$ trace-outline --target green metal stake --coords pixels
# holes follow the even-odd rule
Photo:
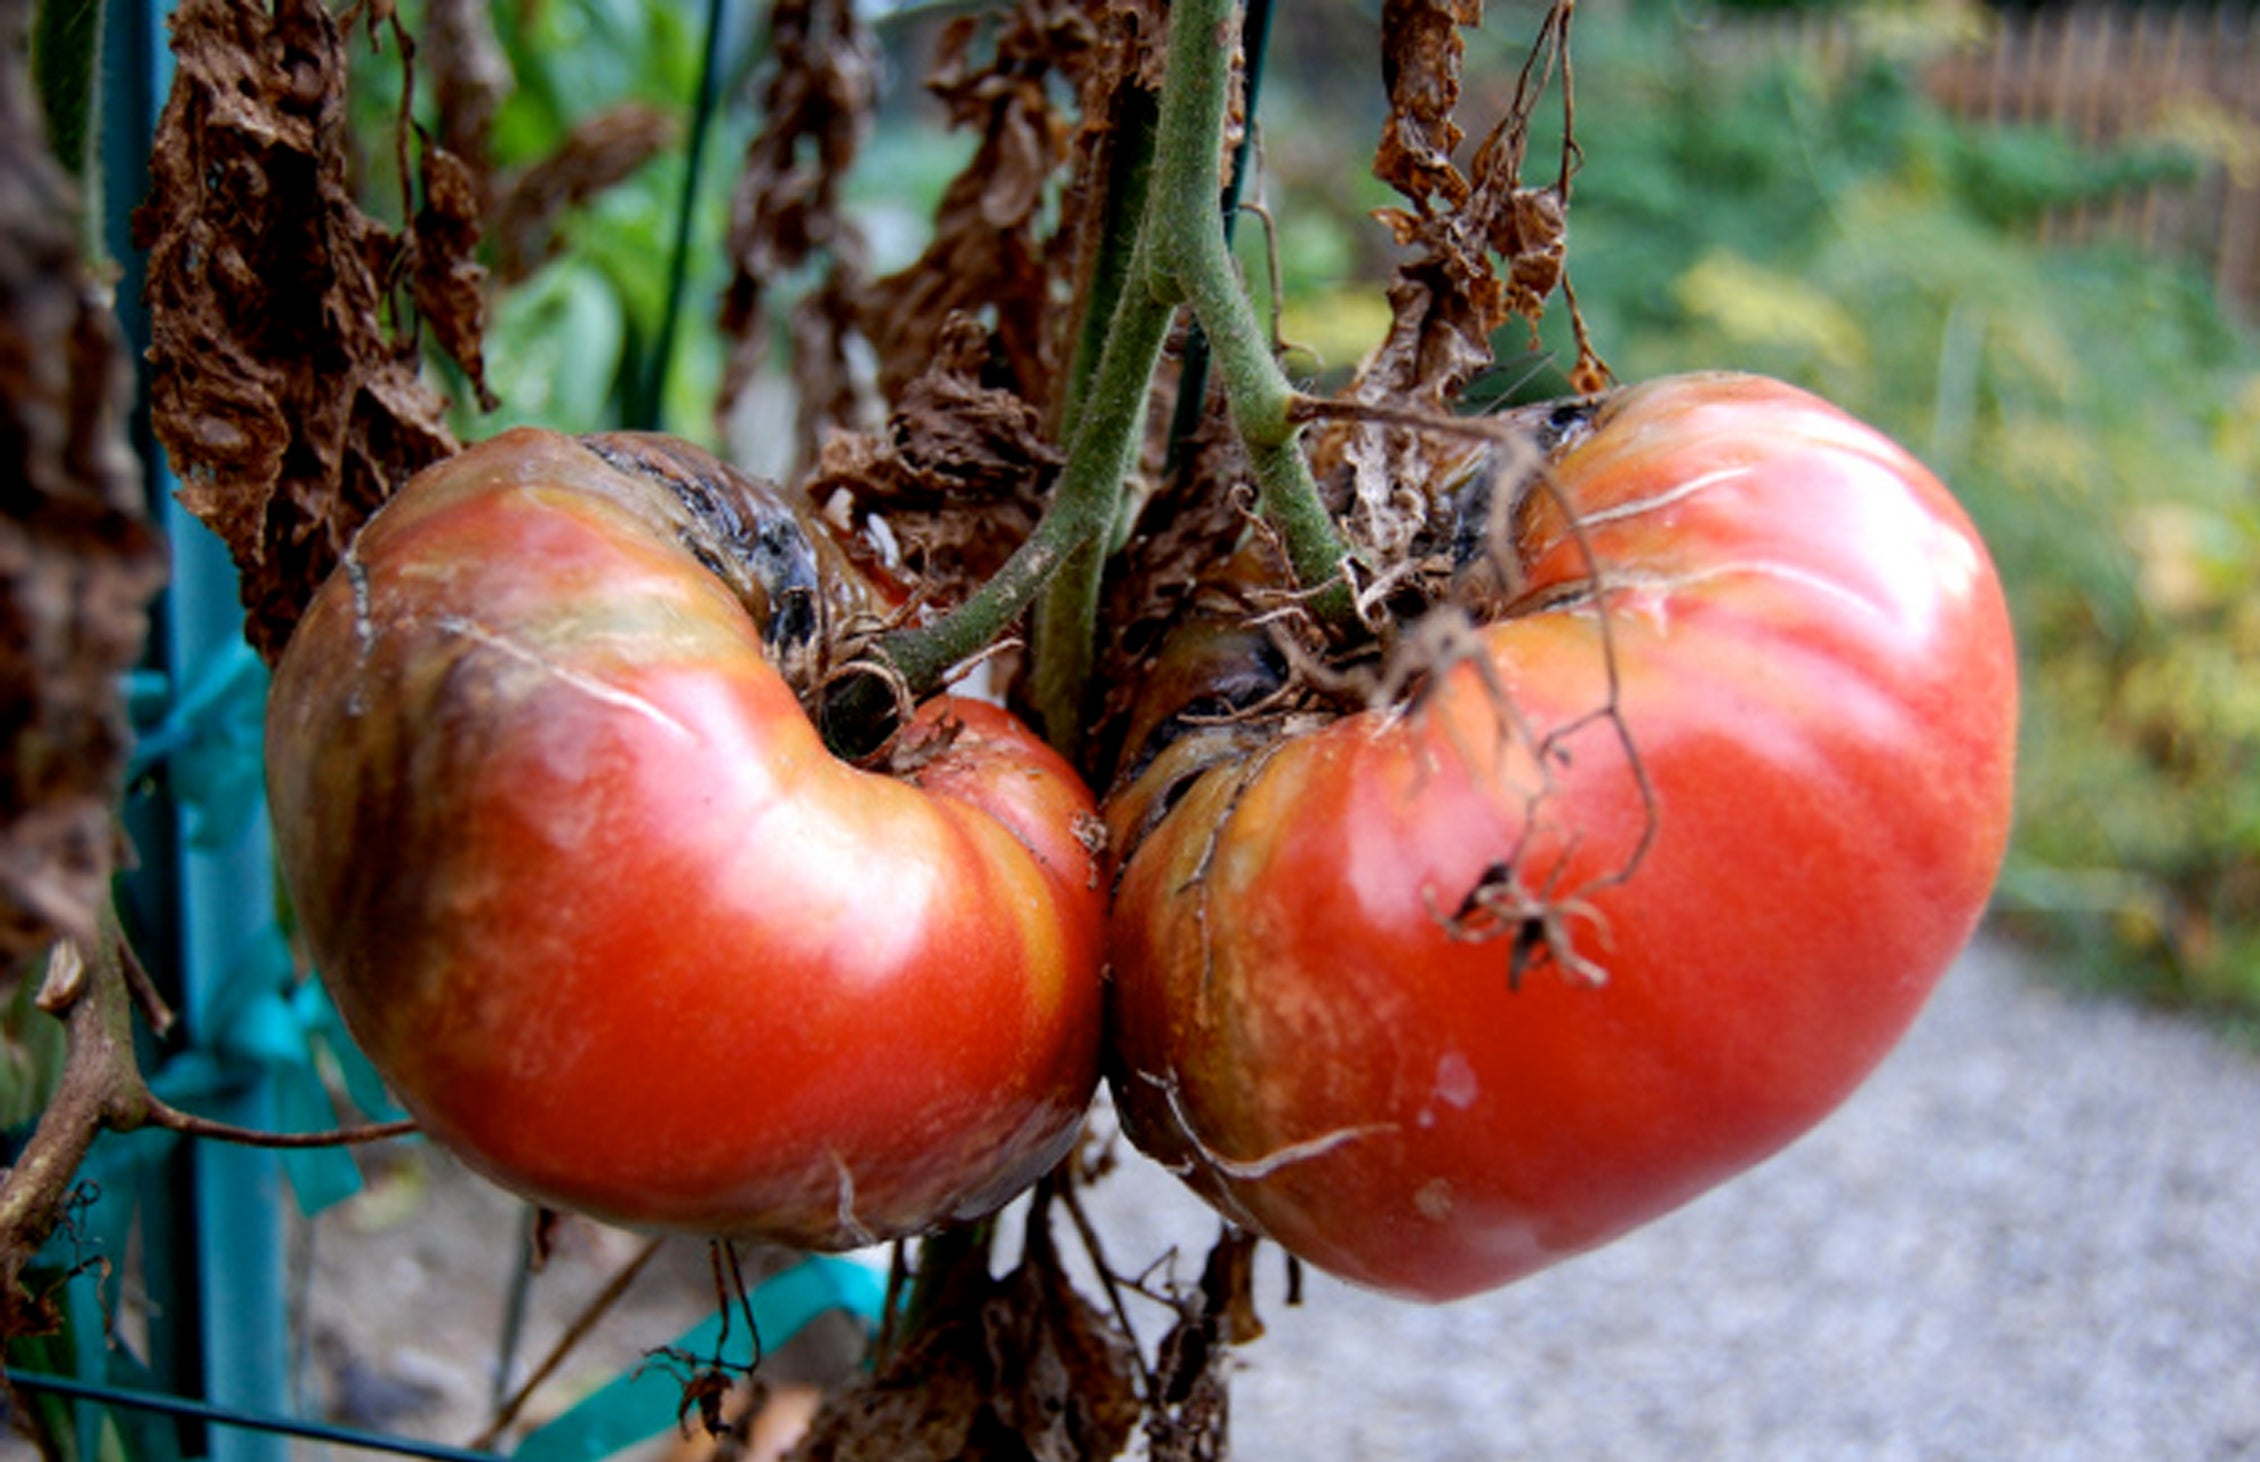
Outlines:
[[[283,1258],[281,1165],[273,1152],[202,1143],[188,1153],[186,1196],[172,1210],[193,1231],[184,1244],[195,1293],[173,1295],[171,1303],[195,1315],[194,1334],[175,1336],[187,1362],[201,1361],[203,1395],[214,1405],[239,1411],[286,1414],[292,1411]],[[142,849],[146,877],[167,882],[178,913],[171,936],[143,952],[177,976],[185,1034],[198,1045],[215,1040],[215,1004],[227,976],[247,959],[272,917],[273,866],[262,807],[231,846],[197,847],[178,837]],[[147,181],[147,157],[160,100],[171,88],[171,55],[161,42],[168,0],[126,0],[111,4],[106,119],[111,247],[126,269],[119,290],[121,320],[137,346],[147,343],[146,321],[138,307],[142,272],[123,228]],[[161,612],[162,665],[176,693],[213,659],[241,643],[236,574],[220,543],[173,502],[174,482],[142,419],[136,433],[172,550],[173,578]],[[202,1109],[210,1116],[249,1127],[273,1127],[273,1081],[251,1073],[242,1084]],[[207,1440],[213,1462],[288,1462],[288,1442],[270,1434],[214,1427]],[[175,1384],[196,1385],[193,1375],[175,1377]]]
[[[287,1413],[292,1409],[283,1261],[283,1171],[275,1152],[203,1142],[190,1151],[197,1258],[198,1303],[206,1398],[217,1406],[252,1412]],[[214,1043],[216,1006],[228,975],[252,957],[254,943],[271,921],[272,860],[263,809],[231,847],[176,846],[172,853],[183,915],[177,951],[184,998],[184,1026],[192,1043]],[[167,525],[174,550],[166,658],[176,686],[189,683],[208,658],[233,649],[242,633],[234,570],[219,542],[169,499]],[[247,1127],[270,1131],[277,1125],[272,1080],[255,1074],[206,1109],[206,1115]],[[214,1462],[282,1462],[288,1452],[280,1439],[264,1433],[214,1429],[209,1439]]]

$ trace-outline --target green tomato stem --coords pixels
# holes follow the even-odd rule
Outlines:
[[[1120,302],[1049,507],[1034,531],[989,581],[941,620],[882,636],[876,649],[914,700],[940,687],[950,669],[990,645],[1054,584],[1088,582],[1087,603],[1048,602],[1043,618],[1052,626],[1054,661],[1039,661],[1035,702],[1048,740],[1065,754],[1078,734],[1082,689],[1087,681],[1097,596],[1097,568],[1120,508],[1121,485],[1132,469],[1151,385],[1170,317],[1133,286]],[[867,675],[845,679],[826,700],[822,717],[827,742],[853,757],[875,749],[891,726],[892,692],[880,677]],[[1089,563],[1073,574],[1062,572],[1087,547]]]
[[[1077,420],[1098,368],[1132,265],[1147,206],[1152,169],[1156,108],[1153,96],[1141,87],[1127,86],[1113,99],[1110,152],[1107,161],[1107,191],[1096,227],[1082,294],[1083,310],[1064,389],[1059,392],[1053,411],[1053,435],[1065,438],[1060,424]]]
[[[1260,511],[1281,537],[1298,582],[1314,592],[1310,605],[1325,624],[1345,630],[1355,626],[1355,607],[1344,568],[1347,551],[1327,513],[1299,444],[1300,427],[1293,415],[1298,395],[1275,359],[1229,248],[1223,216],[1214,203],[1222,195],[1221,150],[1229,99],[1235,18],[1232,0],[1178,0],[1172,8],[1168,79],[1158,123],[1156,177],[1144,230],[1155,295],[1168,302],[1186,302],[1208,338],[1236,430],[1250,456],[1260,489]]]
[[[1227,244],[1220,209],[1222,148],[1235,50],[1236,0],[1174,0],[1164,80],[1140,218],[1095,365],[1087,367],[1088,327],[1070,378],[1067,459],[1043,521],[991,581],[937,623],[883,635],[875,649],[914,699],[938,688],[949,669],[993,643],[1040,596],[1032,706],[1050,743],[1071,755],[1081,734],[1084,697],[1096,648],[1097,613],[1104,563],[1146,423],[1152,383],[1175,310],[1186,304],[1208,336],[1231,411],[1260,486],[1260,509],[1281,538],[1315,614],[1338,631],[1355,632],[1355,607],[1344,568],[1347,554],[1300,449],[1296,392],[1275,360]],[[845,752],[868,751],[889,723],[890,689],[878,676],[854,676],[834,688],[822,714],[828,741]],[[1113,288],[1108,253],[1120,258],[1123,234],[1102,245],[1096,274],[1101,292]]]

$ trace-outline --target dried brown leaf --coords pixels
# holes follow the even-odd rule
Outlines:
[[[22,34],[25,7],[10,6],[0,30],[0,980],[60,935],[93,946],[119,849],[114,820],[128,738],[118,685],[144,644],[146,604],[164,577],[162,546],[143,518],[138,465],[124,435],[132,378],[114,319],[79,255],[78,200],[66,176],[47,154],[43,123],[33,108]]]
[[[794,311],[789,379],[797,405],[797,460],[813,461],[832,432],[863,430],[928,370],[952,316],[976,313],[993,325],[992,383],[1049,407],[1076,323],[1066,305],[1092,257],[1096,234],[1086,225],[1103,204],[1104,155],[1116,97],[1148,71],[1159,51],[1156,0],[1027,0],[997,17],[960,16],[942,27],[926,85],[956,127],[979,135],[971,161],[944,191],[928,248],[915,263],[882,280],[868,277],[863,241],[839,210],[838,186],[861,146],[872,100],[867,41],[842,0],[790,0],[773,20],[775,61],[763,92],[765,126],[749,149],[734,211],[731,247],[736,273],[721,310],[722,329],[734,342],[719,408],[727,416],[757,378],[777,376],[765,307],[770,281],[819,261],[828,268]]]
[[[1140,1416],[1135,1349],[1128,1337],[1070,1285],[1049,1237],[1048,1220],[1032,1214],[1028,1251],[1019,1267],[1001,1280],[990,1278],[981,1253],[956,1268],[920,1330],[875,1373],[831,1398],[793,1455],[795,1462],[1102,1462],[1123,1452]]]
[[[346,176],[343,52],[338,27],[316,0],[186,0],[171,20],[176,77],[151,152],[151,195],[135,217],[136,242],[149,251],[152,423],[182,482],[181,500],[225,540],[241,572],[248,638],[266,658],[275,658],[306,601],[368,515],[413,471],[456,450],[442,400],[421,382],[414,333],[388,334],[381,319],[404,243],[356,207]]]
[[[1117,1456],[1128,1442],[1143,1410],[1137,1391],[1138,1362],[1132,1341],[1070,1285],[1053,1248],[1048,1221],[1041,1214],[1031,1219],[1029,1253],[1003,1283],[996,1301],[985,1308],[983,1318],[992,1373],[1006,1382],[990,1403],[999,1420],[1024,1443],[1030,1462],[1080,1462]]]
[[[460,158],[437,146],[426,146],[422,158],[422,202],[410,235],[413,296],[419,316],[433,331],[438,346],[466,373],[483,411],[492,411],[500,404],[486,384],[483,352],[486,268],[476,258],[481,234],[481,210],[476,181]]]
[[[507,284],[522,280],[559,252],[559,222],[568,211],[629,178],[653,158],[673,145],[681,130],[675,116],[642,102],[626,102],[596,111],[577,121],[550,156],[496,181],[488,218],[497,278]]]
[[[1393,114],[1375,170],[1405,194],[1412,206],[1377,214],[1410,254],[1388,288],[1393,325],[1343,393],[1347,401],[1401,411],[1449,413],[1472,378],[1493,362],[1492,337],[1509,320],[1521,316],[1534,332],[1551,296],[1566,288],[1568,199],[1576,155],[1568,60],[1569,0],[1548,11],[1507,113],[1484,138],[1465,174],[1449,155],[1461,137],[1449,115],[1459,93],[1459,26],[1481,16],[1478,3],[1442,7],[1392,0],[1391,12],[1406,29],[1387,44]],[[1313,443],[1314,465],[1351,503],[1351,528],[1384,561],[1396,561],[1428,524],[1431,507],[1424,487],[1468,454],[1463,440],[1396,427],[1346,421],[1326,428]],[[1532,116],[1558,74],[1569,133],[1555,181],[1541,188],[1522,180]],[[1591,351],[1572,306],[1581,355],[1575,374],[1580,384],[1605,380],[1605,369]]]
[[[1157,1393],[1145,1419],[1149,1456],[1157,1462],[1219,1462],[1226,1454],[1229,1416],[1227,1383],[1231,1347],[1256,1340],[1264,1333],[1253,1304],[1253,1261],[1259,1240],[1246,1232],[1226,1226],[1208,1256],[1199,1288],[1178,1300],[1179,1320],[1160,1343],[1155,1376]]]
[[[718,409],[726,416],[764,366],[770,350],[765,307],[768,283],[826,253],[834,258],[835,276],[810,304],[821,315],[795,328],[806,346],[796,361],[796,373],[824,386],[803,396],[817,408],[803,411],[802,454],[805,459],[820,438],[818,423],[853,397],[847,358],[854,306],[839,281],[859,282],[864,254],[861,236],[840,209],[840,190],[868,133],[877,96],[873,44],[851,0],[780,0],[770,11],[769,66],[761,94],[762,127],[750,142],[734,200],[727,248],[734,272],[723,297],[718,324],[730,346]]]
[[[1459,31],[1482,24],[1482,0],[1385,0],[1382,16],[1383,76],[1391,108],[1373,167],[1374,175],[1403,194],[1425,213],[1434,199],[1450,207],[1464,200],[1468,186],[1452,158],[1464,136],[1453,117],[1460,97],[1464,44]]]
[[[987,333],[977,322],[961,316],[945,323],[933,365],[907,387],[883,434],[837,434],[827,441],[807,489],[812,501],[828,505],[843,495],[856,522],[879,518],[902,547],[903,565],[923,595],[936,603],[953,603],[992,576],[1035,525],[1063,454],[1041,434],[1038,412],[1014,393],[983,383],[990,352]]]
[[[474,194],[483,204],[489,195],[490,139],[493,119],[516,86],[507,54],[495,32],[491,0],[425,0],[424,25],[434,95],[438,141],[442,149],[464,163]]]
[[[986,60],[975,55],[982,28],[974,17],[959,17],[946,29],[925,85],[947,110],[952,126],[980,136],[972,158],[943,192],[929,246],[914,264],[872,284],[862,297],[858,324],[878,353],[880,390],[890,399],[932,361],[944,322],[953,314],[981,311],[992,315],[1005,384],[1030,400],[1049,400],[1063,342],[1058,327],[1066,302],[1068,249],[1054,250],[1047,239],[1045,199],[1072,154],[1078,127],[1056,100],[1051,84],[1055,76],[1073,89],[1088,70],[1119,54],[1106,35],[1104,12],[1075,0],[1022,0],[998,23]],[[1072,223],[1059,236],[1072,237]]]

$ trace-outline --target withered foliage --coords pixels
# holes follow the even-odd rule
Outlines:
[[[863,240],[840,208],[841,190],[870,128],[877,92],[873,44],[852,0],[778,0],[769,13],[769,62],[760,100],[763,125],[750,142],[733,204],[727,250],[733,273],[722,299],[719,324],[729,348],[719,402],[725,416],[760,371],[770,348],[766,302],[768,282],[828,255],[832,268],[796,323],[795,373],[801,396],[800,454],[805,461],[821,438],[824,424],[856,420],[856,389],[845,343],[865,265]]]
[[[844,0],[787,0],[772,14],[772,64],[762,95],[763,128],[751,145],[734,209],[730,249],[735,272],[720,318],[733,347],[722,400],[724,414],[762,369],[772,345],[766,311],[768,281],[816,261],[829,265],[792,320],[801,457],[811,459],[829,432],[869,420],[875,403],[896,404],[945,349],[944,333],[959,316],[978,316],[992,332],[990,384],[1046,409],[1055,400],[1070,343],[1075,274],[1084,261],[1084,223],[1105,200],[1094,190],[1117,95],[1124,86],[1152,85],[1161,38],[1158,14],[1147,0],[1024,0],[993,17],[959,16],[944,26],[926,84],[954,127],[978,136],[973,156],[944,191],[928,246],[916,261],[885,278],[869,279],[863,241],[840,210],[839,185],[860,148],[874,100],[868,40]],[[875,379],[853,366],[857,342],[868,348]]]
[[[1240,617],[1261,613],[1240,591],[1248,583],[1285,584],[1293,575],[1271,539],[1254,526],[1256,490],[1244,452],[1219,413],[1209,416],[1199,436],[1184,445],[1188,460],[1177,473],[1152,473],[1156,487],[1139,512],[1137,530],[1114,557],[1106,582],[1095,680],[1103,688],[1088,731],[1091,748],[1087,772],[1113,767],[1133,704],[1142,697],[1141,685],[1156,672],[1156,652],[1168,630],[1191,612],[1196,601],[1223,593]]]
[[[922,594],[942,603],[953,603],[990,578],[1035,525],[1063,455],[1042,433],[1036,410],[1017,395],[982,383],[990,342],[984,326],[962,314],[945,323],[932,365],[904,389],[883,434],[837,434],[827,442],[807,487],[813,502],[830,504],[843,493],[857,522],[879,517],[902,548],[903,566]]]
[[[492,120],[515,88],[515,76],[494,27],[492,0],[425,0],[424,26],[440,148],[463,163],[474,194],[483,205],[490,196],[490,139]]]
[[[1141,1417],[1136,1350],[1129,1340],[1069,1284],[1040,1212],[1031,1216],[1027,1252],[1020,1265],[1002,1279],[993,1279],[980,1249],[954,1260],[933,1291],[929,1318],[869,1376],[831,1398],[792,1456],[796,1462],[1089,1462],[1119,1455]]]
[[[1415,202],[1437,198],[1454,205],[1465,198],[1467,185],[1453,158],[1465,135],[1454,118],[1460,96],[1464,43],[1459,32],[1482,24],[1482,0],[1385,0],[1381,24],[1383,77],[1391,108],[1373,166],[1375,176]]]
[[[1481,22],[1481,0],[1388,0],[1383,31],[1391,114],[1374,170],[1405,197],[1408,206],[1380,211],[1398,244],[1411,251],[1387,290],[1393,325],[1343,394],[1351,402],[1417,412],[1447,413],[1473,378],[1493,362],[1492,337],[1508,320],[1521,316],[1533,330],[1557,289],[1566,297],[1580,352],[1570,374],[1576,390],[1595,391],[1607,384],[1607,371],[1588,343],[1566,280],[1567,212],[1577,153],[1568,45],[1571,5],[1561,0],[1547,13],[1507,114],[1486,134],[1464,172],[1453,157],[1464,136],[1455,122],[1463,48],[1458,30]],[[1425,524],[1427,505],[1420,490],[1469,456],[1465,440],[1369,424],[1335,425],[1318,436],[1312,455],[1321,472],[1347,488],[1353,530],[1385,559],[1397,558]],[[1558,172],[1545,186],[1527,186],[1523,176],[1533,115],[1557,78],[1561,83],[1565,138]]]
[[[1410,207],[1380,211],[1399,244],[1414,251],[1389,290],[1395,325],[1385,343],[1360,367],[1358,388],[1370,392],[1394,391],[1398,404],[1440,406],[1456,399],[1469,378],[1491,362],[1490,335],[1517,315],[1535,326],[1564,275],[1568,196],[1577,155],[1573,134],[1565,143],[1559,172],[1545,187],[1526,187],[1523,178],[1532,116],[1558,73],[1563,86],[1565,117],[1570,116],[1568,53],[1569,4],[1563,0],[1547,15],[1507,113],[1485,136],[1464,174],[1451,156],[1464,136],[1451,118],[1459,99],[1462,46],[1457,27],[1481,23],[1481,0],[1391,0],[1383,37],[1392,115],[1375,163],[1375,174],[1403,194]]]
[[[0,984],[29,956],[61,936],[93,944],[119,846],[112,819],[128,744],[119,678],[138,656],[145,634],[145,605],[163,579],[163,552],[142,511],[139,470],[124,433],[132,379],[108,303],[81,261],[75,190],[48,154],[43,124],[33,104],[23,33],[28,6],[8,5],[0,25],[0,739]]]
[[[917,262],[873,284],[860,302],[859,325],[878,350],[881,390],[887,391],[913,378],[933,355],[942,322],[956,312],[985,311],[992,316],[1006,383],[1029,400],[1046,400],[1059,371],[1062,342],[1056,326],[1067,305],[1065,282],[1046,240],[1045,204],[1055,175],[1068,160],[1077,125],[1063,104],[1078,94],[1084,72],[1119,55],[1106,44],[1105,11],[1082,0],[1022,0],[998,23],[985,60],[976,54],[983,27],[974,16],[958,16],[944,31],[926,87],[945,107],[952,126],[978,136],[974,157],[947,187],[936,214],[933,238]]]
[[[271,660],[353,533],[407,475],[456,449],[440,398],[419,379],[416,331],[384,326],[396,278],[411,277],[443,347],[477,341],[479,320],[454,313],[476,307],[461,171],[428,163],[427,217],[404,239],[358,209],[346,176],[345,60],[339,27],[318,0],[186,0],[171,21],[176,78],[153,144],[151,196],[135,217],[136,243],[149,250],[152,421],[182,481],[181,500],[226,542],[241,572],[249,640]]]
[[[487,269],[476,258],[482,230],[478,185],[470,169],[453,154],[436,147],[426,147],[421,158],[422,202],[407,240],[414,307],[444,353],[465,369],[482,410],[493,411],[500,403],[486,385],[483,344]]]
[[[1220,1462],[1228,1453],[1229,1397],[1226,1370],[1230,1347],[1250,1343],[1265,1333],[1253,1302],[1253,1266],[1259,1240],[1242,1230],[1226,1227],[1208,1257],[1199,1287],[1179,1300],[1179,1319],[1161,1341],[1152,1383],[1154,1394],[1144,1422],[1152,1462]]]

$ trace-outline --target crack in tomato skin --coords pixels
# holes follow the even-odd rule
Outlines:
[[[1842,1100],[1904,1030],[1980,916],[2006,841],[2016,724],[2015,656],[2003,599],[1979,541],[1951,497],[1910,456],[1814,397],[1756,378],[1713,376],[1662,381],[1616,394],[1513,507],[1514,603],[1493,623],[1432,633],[1422,674],[1383,673],[1404,703],[1275,734],[1262,776],[1216,790],[1256,753],[1243,743],[1165,797],[1156,779],[1186,772],[1165,754],[1105,806],[1124,854],[1111,921],[1116,1098],[1127,1130],[1226,1213],[1331,1273],[1394,1293],[1441,1301],[1509,1282],[1654,1218],[1788,1143]],[[1233,1172],[1203,1154],[1280,1151],[1307,1134],[1389,1126],[1271,1172]],[[1460,1109],[1436,1096],[1446,1053],[1461,1056],[1475,1101]],[[1132,711],[1142,724],[1167,724],[1164,704]]]
[[[1233,1159],[1205,1144],[1182,1107],[1181,1092],[1172,1084],[1164,1088],[1179,1130],[1193,1149],[1198,1162],[1219,1176],[1244,1182],[1261,1181],[1294,1164],[1312,1160],[1360,1138],[1396,1131],[1395,1123],[1375,1123],[1337,1129],[1316,1136],[1287,1143],[1257,1158]]]
[[[441,615],[433,621],[439,629],[463,637],[533,669],[554,677],[557,681],[602,702],[642,716],[684,741],[697,741],[691,729],[649,701],[595,677],[574,670],[469,619],[456,615]]]

